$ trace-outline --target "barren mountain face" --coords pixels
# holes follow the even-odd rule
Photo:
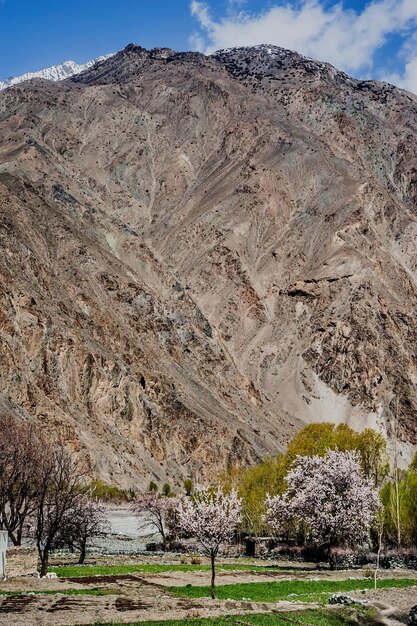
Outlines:
[[[330,66],[275,47],[240,48],[207,56],[164,49],[148,51],[133,45],[63,83],[34,80],[0,92],[0,230],[2,253],[0,260],[0,404],[18,418],[33,418],[52,432],[62,433],[75,450],[88,454],[93,472],[105,480],[125,487],[146,485],[150,479],[178,481],[189,476],[203,481],[230,462],[246,464],[280,450],[304,422],[324,420],[349,423],[354,427],[374,426],[401,440],[404,461],[417,440],[417,351],[415,317],[417,306],[417,97],[383,83],[355,81]]]

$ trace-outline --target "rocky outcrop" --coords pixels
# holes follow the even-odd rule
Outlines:
[[[88,454],[93,472],[110,482],[130,487],[153,479],[207,478],[229,462],[249,463],[267,453],[276,453],[303,422],[321,419],[350,422],[355,427],[374,425],[404,441],[404,460],[416,440],[416,270],[415,255],[417,168],[417,98],[383,83],[356,81],[330,67],[277,48],[240,49],[205,55],[130,47],[68,81],[58,83],[36,80],[0,93],[0,235],[3,254],[0,259],[0,402],[4,409],[62,431],[75,449]]]

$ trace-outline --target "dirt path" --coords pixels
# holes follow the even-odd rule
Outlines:
[[[407,623],[408,617],[408,613],[411,607],[417,604],[417,579],[416,582],[416,587],[403,589],[399,588],[391,589],[385,589],[369,590],[358,592],[353,592],[346,595],[363,601],[365,600],[377,608],[385,618],[390,618]]]
[[[295,573],[284,572],[278,569],[275,571],[271,570],[250,572],[241,570],[229,571],[224,571],[218,570],[216,576],[217,584],[221,585],[241,583],[266,582],[274,582],[288,580],[333,580],[362,579],[366,576],[363,570],[352,571],[331,571],[327,570],[323,571],[302,571]],[[210,584],[210,573],[207,571],[196,571],[188,572],[181,571],[177,572],[170,572],[155,574],[143,574],[142,578],[148,582],[153,583],[167,587],[174,586],[185,586],[191,584],[195,586],[205,586]],[[381,578],[407,578],[415,576],[412,572],[405,570],[391,572],[387,570],[380,575]]]

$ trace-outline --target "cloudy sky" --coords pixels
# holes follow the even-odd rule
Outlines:
[[[357,78],[374,78],[386,80],[417,93],[417,0],[288,0],[142,0],[0,0],[0,79],[49,66],[70,59],[80,62],[117,50],[132,42],[148,47],[167,46],[178,50],[195,49],[207,52],[226,47],[269,43],[296,50],[308,56],[329,62]]]

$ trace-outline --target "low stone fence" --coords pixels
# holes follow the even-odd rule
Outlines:
[[[326,556],[314,547],[287,546],[283,544],[274,546],[271,539],[270,545],[261,543],[257,544],[256,555],[267,560],[279,560],[318,563],[325,563]],[[370,567],[375,567],[377,562],[377,554],[369,550],[360,549],[354,552],[347,549],[338,548],[332,552],[333,561],[335,569],[360,569]],[[400,550],[389,550],[381,553],[379,563],[381,569],[404,569],[417,570],[417,551],[414,549],[402,549]]]
[[[379,562],[381,569],[402,569],[417,570],[417,557],[415,552],[406,553],[391,551],[386,553],[381,554]],[[367,566],[376,566],[378,556],[374,553],[362,553],[357,553],[335,555],[335,567],[338,569],[346,569],[363,568]]]
[[[12,547],[7,549],[6,556],[7,561],[6,564],[6,574],[7,578],[26,576],[33,575],[37,575],[38,557],[37,549],[32,547]]]

